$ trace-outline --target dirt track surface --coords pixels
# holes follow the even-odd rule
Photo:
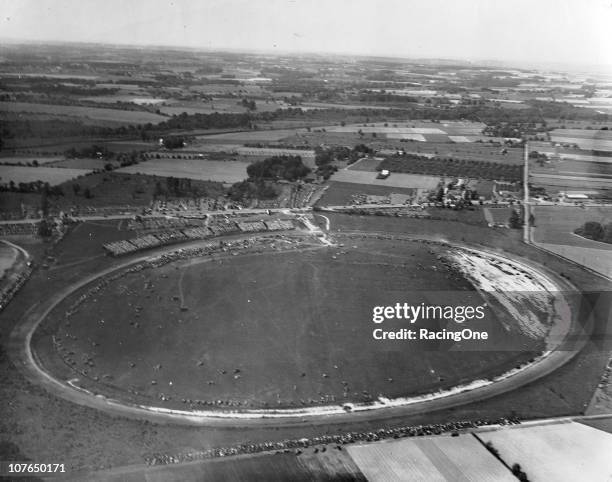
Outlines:
[[[402,406],[382,408],[351,413],[317,414],[287,414],[279,418],[260,414],[251,418],[242,418],[226,413],[212,413],[200,414],[192,412],[162,412],[146,407],[126,404],[74,388],[65,381],[58,380],[42,369],[30,347],[31,338],[38,325],[63,298],[98,278],[146,259],[152,255],[145,255],[89,276],[34,305],[24,316],[11,334],[9,352],[17,366],[30,381],[43,387],[52,394],[77,404],[93,408],[112,415],[119,415],[135,419],[182,425],[239,427],[246,426],[295,426],[306,423],[318,425],[358,421],[382,420],[394,417],[416,415],[435,410],[446,409],[493,397],[513,390],[544,377],[571,360],[586,343],[589,337],[581,336],[572,350],[554,351],[513,375],[483,386],[433,399],[417,401]],[[575,291],[573,287],[563,280],[555,278],[565,291]],[[354,234],[371,236],[384,235],[384,233],[344,232],[344,235]],[[542,267],[527,262],[533,268],[541,271]],[[176,246],[167,250],[174,251]]]

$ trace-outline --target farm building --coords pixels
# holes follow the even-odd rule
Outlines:
[[[588,198],[590,197],[586,194],[581,192],[571,192],[567,191],[569,192],[564,192],[560,193],[560,197],[567,201],[582,201],[590,199]]]

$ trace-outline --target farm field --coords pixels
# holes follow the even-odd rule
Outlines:
[[[372,305],[391,305],[409,295],[411,303],[435,303],[442,289],[446,305],[481,303],[480,296],[460,275],[450,275],[436,257],[441,249],[420,243],[399,243],[367,239],[354,241],[355,247],[333,259],[337,251],[328,248],[302,253],[273,253],[231,257],[223,259],[198,258],[175,263],[118,279],[82,306],[67,320],[63,320],[69,299],[58,308],[48,325],[67,351],[74,352],[75,368],[87,369],[87,379],[80,375],[80,383],[94,390],[110,391],[113,396],[188,410],[183,399],[227,401],[242,408],[291,407],[364,401],[383,395],[390,398],[428,392],[504,372],[533,356],[533,352],[507,350],[512,344],[536,351],[537,341],[528,339],[511,327],[508,332],[491,312],[482,320],[472,320],[470,327],[475,330],[487,328],[491,340],[478,342],[478,352],[465,341],[458,348],[453,342],[423,341],[404,351],[399,341],[383,345],[372,339]],[[41,335],[36,350],[43,362],[57,366],[48,335]],[[437,270],[417,270],[415,259]],[[431,329],[439,329],[444,322],[431,320]],[[400,329],[402,322],[395,320],[388,329]]]
[[[290,136],[294,135],[298,132],[306,132],[306,129],[300,128],[295,129],[281,129],[259,130],[225,133],[196,136],[198,142],[228,143],[237,143],[241,144],[247,142],[255,142],[278,141]]]
[[[77,205],[83,210],[82,214],[101,207],[123,206],[128,207],[150,206],[159,182],[162,186],[166,186],[166,179],[154,176],[138,175],[127,175],[115,171],[95,173],[68,181],[61,185],[64,195],[56,197],[48,197],[50,208],[54,211],[68,210]],[[22,203],[38,209],[40,202],[40,193],[0,193],[0,202],[5,209],[15,212],[20,212]],[[222,184],[205,181],[192,181],[193,187],[213,197],[226,194]],[[83,194],[86,188],[90,190],[91,198],[86,198]],[[66,170],[62,168],[49,168],[60,172]],[[75,187],[78,183],[78,191],[75,195]],[[12,194],[12,198],[7,198],[8,194]],[[96,214],[93,210],[90,214]]]
[[[512,208],[505,208],[507,207],[499,208],[493,208],[485,207],[483,210],[485,218],[489,224],[498,224],[507,225],[509,221],[510,216],[513,210]]]
[[[188,147],[181,150],[181,152],[195,154],[211,152],[212,153],[224,152],[229,153],[236,153],[237,149],[241,147],[241,144],[231,143],[226,144],[220,143],[217,144],[196,142]],[[154,155],[158,153],[157,151],[148,153]]]
[[[48,167],[77,169],[89,169],[94,170],[98,169],[103,170],[108,163],[114,167],[119,167],[119,162],[111,160],[92,158],[74,158],[72,159],[64,159],[51,162],[46,164]]]
[[[62,116],[79,117],[90,119],[94,121],[108,121],[129,124],[159,123],[167,118],[153,113],[142,111],[133,111],[103,108],[43,104],[16,102],[0,102],[0,109],[12,112],[42,113]]]
[[[248,111],[246,107],[240,104],[240,101],[235,98],[215,98],[212,102],[180,101],[167,101],[159,107],[160,112],[169,115],[179,115],[185,112],[189,114],[193,114],[198,113],[202,114],[223,113],[243,113]],[[268,112],[289,107],[282,102],[273,101],[269,102],[256,100],[256,112]]]
[[[593,151],[573,148],[557,147],[553,143],[547,142],[536,142],[534,141],[529,143],[530,150],[535,150],[541,153],[547,154],[549,157],[556,158],[563,160],[569,160],[600,163],[608,163],[612,162],[612,156],[594,155],[591,153]]]
[[[297,457],[294,453],[266,454],[203,461],[177,465],[151,467],[137,471],[133,470],[128,474],[128,470],[110,471],[90,475],[87,479],[93,482],[164,482],[179,482],[200,480],[209,481],[246,481],[259,480],[268,482],[283,482],[288,481],[303,482],[317,480],[325,480],[343,482],[366,482],[366,479],[346,451],[339,451],[330,446],[325,452],[313,453],[313,448]]]
[[[369,184],[377,186],[386,186],[392,188],[404,188],[427,189],[427,190],[436,189],[441,178],[432,176],[398,173],[393,173],[386,179],[376,179],[376,173],[372,172],[355,170],[340,170],[333,175],[331,179],[337,182],[363,184]]]
[[[536,242],[535,244],[574,262],[586,267],[611,279],[612,279],[612,257],[610,249],[606,249],[592,248],[573,245],[545,243],[543,242]],[[580,243],[583,238],[576,237]]]
[[[587,208],[548,206],[536,206],[532,208],[535,219],[535,227],[532,231],[533,241],[538,245],[606,276],[612,277],[612,245],[587,239],[574,234],[573,231],[588,221],[595,221],[605,224],[612,221],[612,208],[585,207]]]
[[[155,105],[163,103],[168,99],[139,96],[119,94],[120,95],[104,96],[99,96],[85,97],[80,99],[82,100],[92,102],[96,102],[104,104],[111,104],[120,102],[123,103],[132,103],[138,105]]]
[[[116,172],[132,174],[137,173],[165,177],[174,177],[213,181],[225,183],[233,183],[244,180],[247,176],[246,169],[248,163],[237,161],[218,161],[183,159],[152,159],[146,162],[121,168]]]
[[[189,91],[210,95],[229,95],[234,94],[259,96],[268,95],[268,91],[259,85],[249,84],[241,84],[237,85],[224,83],[208,83],[210,84],[193,85],[189,87]]]
[[[598,249],[612,249],[612,246],[583,238],[575,235],[574,230],[580,227],[587,221],[594,221],[604,224],[612,222],[612,207],[595,207],[589,206],[584,208],[569,206],[532,206],[532,211],[535,218],[535,227],[533,231],[534,241],[539,242]]]
[[[305,110],[320,109],[335,109],[356,110],[367,109],[384,110],[388,110],[397,109],[394,107],[373,105],[363,104],[345,104],[337,103],[315,102],[304,102],[296,106]]]
[[[612,152],[612,131],[606,130],[576,129],[556,129],[550,132],[551,141],[555,143],[566,144],[577,144],[581,150],[594,150]]]
[[[550,132],[551,138],[562,137],[567,137],[583,139],[597,139],[608,140],[612,141],[612,131],[608,130],[596,129],[555,129]]]
[[[460,122],[431,123],[419,122],[393,122],[391,123],[353,124],[342,126],[332,126],[326,127],[326,131],[337,133],[362,133],[366,136],[371,135],[381,135],[389,139],[405,139],[423,142],[432,142],[461,143],[472,142],[479,139],[486,138],[481,133],[485,125],[480,123]]]
[[[7,185],[11,180],[16,184],[34,182],[38,181],[47,182],[51,185],[61,184],[77,177],[90,173],[93,169],[76,169],[45,167],[38,167],[16,166],[0,165],[0,182]]]
[[[404,173],[414,175],[439,176],[459,178],[498,180],[504,180],[510,182],[517,182],[522,179],[523,171],[522,166],[471,160],[459,160],[443,158],[424,158],[406,155],[402,156],[386,157],[379,165],[380,169],[387,169],[394,175],[398,173]]]
[[[405,145],[403,148],[408,152],[419,155],[433,154],[437,157],[496,162],[506,164],[511,164],[515,165],[523,164],[523,149],[507,148],[505,154],[502,147],[490,145],[486,141],[482,143],[453,143],[455,144],[430,142]]]
[[[356,194],[387,196],[392,193],[397,193],[412,196],[416,193],[416,189],[408,188],[391,188],[387,186],[368,184],[361,184],[331,181],[328,188],[317,203],[318,206],[349,205],[353,203],[352,196]]]
[[[516,427],[479,433],[478,437],[485,442],[490,442],[507,465],[519,464],[530,480],[538,481],[561,480],[606,480],[612,471],[612,460],[609,456],[612,451],[612,435],[580,423],[571,422],[567,423],[555,423],[526,427]]]
[[[579,190],[607,189],[612,188],[612,177],[590,177],[580,173],[576,175],[567,175],[551,173],[535,172],[530,172],[529,177],[532,184],[539,186],[549,186],[558,188],[560,191],[576,189]]]
[[[612,178],[612,157],[609,162],[585,161],[566,159],[556,160],[541,166],[532,162],[530,168],[530,173],[553,174],[571,176],[582,176],[598,178]],[[606,159],[599,157],[600,160]]]
[[[468,434],[459,437],[437,436],[349,446],[347,450],[369,482],[385,482],[393,480],[422,480],[443,482],[453,480],[490,480],[511,482],[516,480],[512,473],[481,444],[472,436]]]
[[[377,172],[376,168],[377,168],[381,161],[380,159],[372,158],[363,158],[358,160],[354,163],[348,166],[347,166],[346,170],[355,171]]]

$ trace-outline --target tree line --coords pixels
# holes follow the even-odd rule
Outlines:
[[[612,222],[602,225],[601,223],[593,221],[588,221],[574,231],[574,233],[586,238],[596,241],[612,244]]]

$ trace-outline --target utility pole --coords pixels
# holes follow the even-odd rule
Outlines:
[[[529,220],[530,216],[529,205],[528,177],[528,161],[529,157],[528,152],[528,143],[525,139],[524,148],[524,170],[523,174],[524,178],[523,183],[524,198],[523,203],[523,223],[524,225],[523,240],[526,244],[530,242],[530,231]]]

